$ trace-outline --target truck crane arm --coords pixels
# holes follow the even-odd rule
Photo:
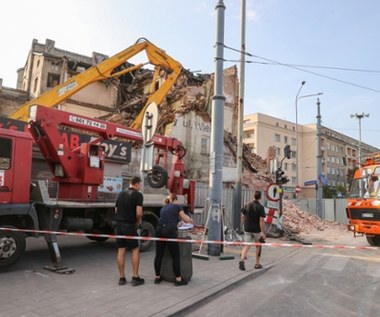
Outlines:
[[[103,183],[104,167],[104,152],[100,144],[102,140],[119,138],[143,144],[143,138],[140,131],[120,125],[67,112],[56,109],[33,105],[30,109],[30,116],[31,120],[29,126],[30,133],[39,147],[54,176],[54,180],[59,182],[59,198],[64,199],[87,200],[96,200],[97,186]],[[168,182],[168,189],[172,192],[180,194],[178,190],[183,192],[184,166],[182,159],[185,154],[185,150],[181,142],[177,139],[156,134],[151,141],[156,148],[161,150],[165,153],[170,151],[173,155],[173,160]],[[58,128],[72,128],[96,134],[98,137],[91,142],[81,144],[78,148],[72,149],[65,142]]]
[[[153,102],[160,105],[182,71],[182,65],[168,55],[162,50],[144,38],[139,38],[135,44],[79,74],[69,79],[61,84],[42,94],[38,97],[24,104],[8,117],[23,121],[28,121],[29,108],[33,105],[41,105],[50,108],[56,106],[85,87],[94,82],[101,80],[112,78],[117,78],[124,74],[128,73],[141,68],[147,64],[151,64],[155,66],[153,80],[151,84],[149,97],[145,105],[133,122],[131,127],[135,129],[140,129],[145,109]],[[116,69],[132,57],[145,50],[149,62],[138,64],[122,70]],[[161,85],[157,84],[161,69],[169,70],[170,73]]]

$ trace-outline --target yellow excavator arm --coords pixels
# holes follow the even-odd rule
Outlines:
[[[153,101],[158,107],[175,82],[182,70],[182,65],[146,39],[140,38],[135,44],[95,65],[83,72],[71,78],[34,99],[27,102],[10,115],[9,118],[24,121],[28,121],[29,109],[31,105],[41,105],[47,107],[53,107],[59,104],[85,87],[94,82],[110,78],[117,78],[122,75],[141,68],[147,64],[151,64],[155,66],[154,77],[151,85],[149,98],[143,108],[132,123],[131,128],[139,129],[146,109]],[[138,64],[114,73],[113,70],[143,50],[145,50],[149,62]],[[170,72],[162,85],[157,86],[156,81],[159,76],[161,69],[171,70]]]

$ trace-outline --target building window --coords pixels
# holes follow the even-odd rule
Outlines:
[[[292,176],[291,179],[291,183],[294,185],[296,185],[296,177]]]
[[[274,137],[274,141],[276,142],[280,142],[280,138],[281,138],[280,134],[275,134]]]
[[[286,136],[284,136],[284,143],[287,144],[288,144],[288,137]]]
[[[244,132],[244,138],[254,138],[255,134],[255,130],[253,129],[245,131]]]
[[[296,138],[291,138],[291,145],[295,146],[296,144]]]
[[[37,76],[34,81],[34,93],[37,93],[38,77]]]
[[[208,154],[208,139],[206,138],[201,138],[201,154]]]
[[[292,163],[292,171],[296,171],[296,164],[294,163]]]
[[[288,163],[285,163],[284,166],[284,170],[287,171],[288,169]]]
[[[291,157],[294,158],[296,157],[296,151],[291,151]]]
[[[61,75],[50,73],[48,75],[47,82],[47,86],[48,88],[52,88],[58,85],[59,84],[60,76]]]
[[[277,147],[276,150],[278,156],[282,155],[281,154],[281,149]]]
[[[5,170],[10,169],[11,165],[12,151],[13,146],[12,145],[12,140],[8,138],[0,138],[0,170]],[[3,180],[4,174],[2,177],[0,174],[0,186],[5,184],[4,183],[4,178]]]

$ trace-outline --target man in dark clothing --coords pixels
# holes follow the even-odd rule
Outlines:
[[[115,204],[115,216],[114,220],[116,221],[115,230],[116,235],[138,236],[137,232],[137,228],[141,226],[142,221],[143,199],[143,195],[139,191],[141,187],[141,177],[136,176],[131,179],[131,185],[127,190],[120,193]],[[131,282],[133,286],[144,284],[144,279],[140,278],[138,273],[139,267],[140,252],[138,240],[130,239],[117,238],[116,243],[118,248],[117,259],[118,270],[120,276],[119,281],[119,285],[126,285],[125,270],[125,255],[126,249],[131,250],[132,257],[131,258],[133,274]]]
[[[254,201],[246,204],[241,211],[242,215],[242,219],[244,223],[244,228],[245,242],[264,242],[265,236],[265,224],[264,220],[265,216],[265,212],[264,207],[260,204],[259,200],[261,199],[261,191],[255,191],[254,196]],[[244,245],[241,253],[241,257],[239,263],[239,270],[245,270],[245,266],[244,261],[248,252],[250,245]],[[256,248],[256,260],[255,269],[260,269],[263,267],[260,263],[261,250],[261,246],[259,244]]]

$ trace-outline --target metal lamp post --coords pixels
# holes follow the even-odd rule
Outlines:
[[[322,132],[320,106],[320,101],[318,97],[317,102],[317,156],[317,199],[316,203],[317,211],[317,215],[322,219],[324,219],[323,200],[323,193],[322,172],[322,162],[321,141],[321,136]]]
[[[297,103],[298,105],[299,94],[302,88],[306,82],[304,81],[303,80],[295,98],[295,108],[296,120],[295,124],[296,124],[295,128],[296,138],[296,189],[298,188],[298,108]],[[297,191],[296,190],[296,195],[297,195]]]
[[[296,120],[296,124],[295,128],[296,132],[296,189],[298,188],[299,184],[298,185],[299,179],[299,162],[298,137],[298,100],[304,98],[310,97],[319,96],[323,94],[323,92],[299,96],[299,92],[300,92],[302,88],[305,83],[305,81],[304,80],[301,84],[301,86],[299,89],[295,99],[295,104]]]
[[[357,118],[359,121],[359,145],[358,152],[359,150],[359,155],[358,162],[360,167],[361,161],[361,120],[365,117],[369,118],[369,114],[361,113],[362,114],[355,113],[357,114],[351,114],[350,117],[353,118]]]

